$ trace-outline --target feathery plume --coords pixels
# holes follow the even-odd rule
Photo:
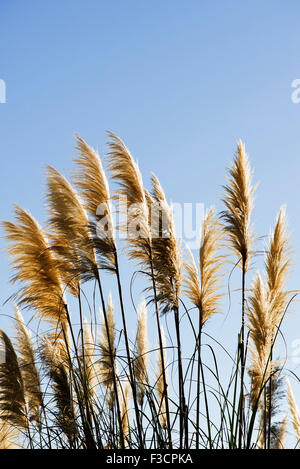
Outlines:
[[[262,388],[269,378],[271,371],[270,355],[272,340],[272,318],[270,312],[270,306],[268,301],[266,288],[260,275],[256,274],[251,290],[251,294],[249,298],[249,308],[248,315],[250,335],[251,364],[249,369],[249,373],[251,377],[251,402],[254,407],[256,403]]]
[[[246,273],[248,269],[251,256],[251,252],[253,241],[253,234],[250,222],[252,212],[254,204],[254,193],[257,188],[252,186],[252,173],[247,155],[245,151],[245,146],[240,139],[237,148],[237,152],[229,172],[228,184],[224,186],[225,194],[223,201],[225,205],[225,209],[221,214],[225,224],[224,228],[231,246],[231,248],[238,258],[242,260],[244,267]]]
[[[185,286],[185,292],[193,304],[199,309],[201,316],[201,328],[209,318],[218,311],[218,306],[221,295],[216,293],[220,284],[220,269],[223,263],[222,257],[216,255],[217,249],[219,248],[222,232],[220,225],[215,217],[215,212],[212,207],[208,212],[204,220],[203,224],[201,242],[199,254],[200,279],[193,255],[189,249],[188,250],[190,257],[190,262],[185,264],[186,274],[184,278]]]
[[[108,154],[108,167],[112,174],[112,178],[119,181],[119,189],[117,193],[120,200],[119,206],[119,210],[124,213],[125,212],[126,221],[119,226],[119,230],[125,230],[127,239],[129,258],[135,260],[142,266],[149,265],[149,256],[151,241],[151,233],[148,222],[149,217],[148,208],[141,177],[138,167],[122,140],[109,131],[110,140],[109,145],[110,150]],[[117,279],[125,343],[127,360],[132,391],[138,432],[138,437],[142,448],[144,443],[138,406],[137,397],[136,386],[131,358],[127,328],[125,316],[117,257],[117,253],[115,253]]]
[[[30,421],[36,421],[40,426],[40,408],[42,404],[42,396],[39,372],[38,371],[36,365],[35,353],[30,333],[25,325],[23,317],[16,305],[15,310],[15,324],[17,335],[16,339],[19,356],[19,363],[21,374],[23,379],[25,395]]]
[[[6,232],[6,236],[10,244],[8,248],[8,253],[12,260],[11,265],[15,273],[12,278],[12,282],[20,282],[24,285],[17,295],[20,304],[33,309],[44,319],[53,324],[58,336],[61,325],[67,330],[67,321],[64,306],[65,302],[62,285],[57,267],[57,262],[46,238],[45,234],[33,216],[20,207],[16,205],[15,212],[17,223],[12,223],[7,221],[3,222],[3,226]]]
[[[294,396],[289,380],[288,379],[286,380],[287,384],[288,398],[288,402],[292,419],[291,418],[292,422],[297,438],[298,442],[300,439],[300,414]]]
[[[90,225],[91,232],[94,240],[94,244],[100,259],[100,266],[109,270],[115,271],[115,262],[114,253],[116,249],[113,230],[113,225],[110,204],[110,198],[108,182],[98,153],[92,148],[78,135],[77,138],[77,148],[79,152],[79,156],[75,160],[79,168],[75,172],[75,184],[81,191],[85,203],[85,207],[91,216],[93,221]]]
[[[152,253],[155,281],[158,292],[158,301],[163,308],[162,312],[165,313],[174,308],[178,308],[181,289],[181,279],[182,275],[181,268],[181,247],[177,243],[172,207],[168,205],[162,188],[157,177],[153,173],[152,178],[152,196],[154,203],[152,204],[153,208],[151,213],[152,225]]]
[[[184,390],[184,381],[182,363],[179,310],[179,304],[181,288],[182,271],[181,260],[181,246],[177,242],[172,207],[168,205],[164,192],[156,176],[152,174],[152,196],[154,200],[154,213],[151,211],[151,217],[157,232],[152,237],[152,254],[154,277],[155,284],[158,292],[157,301],[161,308],[162,315],[173,309],[176,334],[177,345],[178,380],[180,409],[179,413],[180,421],[179,429],[180,437],[180,447],[182,446],[184,430],[184,420],[186,417],[186,408]],[[164,417],[167,421],[167,425],[170,439],[170,426],[168,420],[166,403],[164,401]],[[161,363],[162,368],[164,363]]]
[[[248,316],[250,333],[251,366],[249,371],[252,381],[252,389],[251,393],[252,403],[255,404],[261,388],[271,375],[275,364],[272,360],[272,345],[275,337],[276,331],[286,307],[288,299],[288,293],[285,289],[286,280],[290,267],[290,253],[288,241],[286,217],[284,208],[281,209],[277,218],[274,230],[270,237],[269,245],[266,252],[265,259],[265,265],[267,277],[266,284],[258,274],[252,286],[252,293],[249,299],[250,306]]]
[[[71,386],[69,378],[69,369],[64,359],[61,348],[55,343],[51,343],[47,337],[44,337],[40,352],[41,358],[45,366],[45,370],[51,381],[54,393],[54,397],[57,410],[55,414],[55,418],[57,425],[66,436],[70,444],[72,444],[77,434],[77,428]]]
[[[60,174],[57,170],[47,165],[47,195],[50,217],[50,225],[53,231],[52,238],[52,247],[59,259],[60,265],[60,272],[65,284],[73,295],[78,295],[79,285],[80,279],[87,280],[94,278],[97,272],[97,265],[95,257],[94,247],[89,229],[89,222],[85,211],[77,194],[65,177]]]
[[[270,330],[271,338],[270,359],[270,380],[268,392],[268,422],[269,428],[272,428],[271,422],[272,418],[272,410],[274,406],[274,393],[276,386],[274,388],[274,380],[276,383],[276,377],[273,378],[273,371],[274,367],[273,358],[273,346],[276,336],[277,330],[280,325],[283,316],[288,303],[289,292],[285,290],[285,286],[291,263],[290,257],[289,238],[287,231],[287,222],[284,208],[282,207],[278,215],[273,233],[270,238],[269,246],[265,258],[265,263],[267,275],[268,302],[270,306],[271,327]],[[268,439],[270,445],[272,437],[269,431]],[[277,432],[278,428],[275,425]]]
[[[95,355],[95,342],[92,335],[91,327],[86,318],[84,318],[84,326],[83,330],[84,334],[84,355],[82,351],[81,355],[84,356],[85,370],[89,391],[93,397],[96,395],[96,389],[98,382]]]
[[[226,209],[221,213],[221,217],[224,221],[224,230],[227,236],[229,242],[229,246],[238,259],[238,264],[242,271],[242,304],[240,346],[240,357],[241,371],[240,375],[241,391],[240,400],[241,402],[239,414],[239,431],[238,446],[242,447],[244,412],[244,387],[245,359],[246,355],[245,350],[245,277],[248,270],[252,253],[253,235],[251,224],[251,215],[254,204],[254,193],[256,188],[252,186],[252,173],[244,145],[239,139],[236,155],[229,171],[228,184],[224,186],[225,194],[223,201]]]
[[[112,363],[114,363],[116,368],[116,360],[115,353],[116,355],[115,344],[115,333],[114,310],[111,294],[109,294],[108,302],[107,307],[107,317],[109,338],[107,332],[104,320],[102,317],[102,327],[99,346],[100,346],[100,359],[99,363],[100,369],[100,375],[101,377],[100,382],[105,386],[107,394],[106,395],[106,399],[109,406],[112,410],[114,403],[115,399],[115,395],[113,377],[113,370]],[[113,356],[111,357],[110,353],[109,340],[111,345],[112,349]]]
[[[142,177],[137,163],[133,159],[129,151],[121,139],[109,131],[110,140],[109,145],[110,150],[108,154],[108,168],[110,171],[113,179],[118,181],[119,185],[119,189],[115,197],[120,197],[120,205],[119,210],[126,216],[126,223],[121,225],[118,228],[127,233],[127,240],[129,247],[129,257],[143,265],[149,263],[149,247],[151,243],[151,231],[149,225],[149,217],[148,206],[143,185]]]
[[[137,384],[137,392],[139,403],[142,407],[146,389],[146,385],[148,377],[147,370],[148,352],[149,346],[148,346],[147,323],[147,308],[145,300],[143,300],[140,305],[138,309],[138,321],[136,339],[136,357],[134,363],[134,372]]]
[[[122,425],[123,432],[124,438],[128,438],[130,429],[129,417],[129,413],[130,409],[129,408],[131,392],[131,387],[129,382],[128,381],[125,383],[124,390],[120,393],[123,394],[120,398],[120,400],[122,403],[121,413]]]
[[[8,336],[0,329],[0,345],[6,359],[0,365],[0,409],[1,419],[11,424],[24,429],[28,429],[28,423],[26,413],[26,405],[25,400],[24,385],[15,350]]]
[[[163,430],[167,428],[166,409],[164,394],[164,389],[163,370],[163,366],[161,352],[158,346],[157,355],[157,361],[156,380],[155,387],[157,392],[159,405],[159,416]],[[165,367],[165,374],[167,380],[167,375],[166,344],[166,340],[163,327],[161,325],[161,331],[163,347],[163,356]]]
[[[189,262],[185,262],[184,265],[186,272],[183,279],[184,285],[184,292],[192,303],[199,309],[201,308],[202,300],[202,294],[201,283],[197,266],[193,255],[188,246],[187,248],[189,258]]]
[[[278,325],[287,305],[288,296],[289,292],[285,291],[286,280],[290,269],[291,264],[289,242],[289,237],[287,233],[287,223],[285,209],[283,206],[278,215],[273,233],[271,234],[269,244],[265,258],[265,264],[267,276],[268,300],[271,306],[272,325],[274,332]]]

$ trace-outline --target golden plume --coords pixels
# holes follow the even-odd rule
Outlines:
[[[148,354],[149,350],[147,330],[147,308],[145,300],[143,300],[140,305],[138,309],[138,321],[136,337],[136,357],[134,363],[134,372],[137,384],[137,391],[139,403],[142,407],[146,390],[146,386],[148,379],[147,368]]]
[[[95,352],[95,341],[92,335],[91,326],[88,322],[86,318],[84,318],[84,325],[83,329],[84,337],[84,354],[81,350],[82,360],[84,355],[85,370],[88,386],[89,391],[92,396],[96,396],[96,388],[98,384],[97,369],[96,365]]]
[[[129,408],[131,392],[131,387],[129,382],[127,381],[125,384],[124,389],[119,393],[123,395],[119,397],[121,402],[122,402],[121,411],[122,426],[123,434],[125,439],[128,438],[130,430],[130,424],[129,420],[130,408]]]
[[[60,174],[57,170],[47,165],[47,195],[50,217],[50,223],[52,234],[52,247],[58,257],[60,265],[60,273],[65,284],[73,295],[78,295],[80,280],[88,280],[94,277],[97,272],[97,265],[95,257],[94,247],[89,228],[89,222],[86,213],[80,200],[77,194],[65,177]]]
[[[15,320],[17,348],[19,353],[19,363],[21,374],[23,379],[25,395],[30,421],[36,421],[40,426],[40,408],[42,404],[42,394],[41,389],[40,376],[36,366],[36,361],[34,347],[32,342],[31,335],[26,326],[21,313],[17,307],[15,307]]]
[[[109,140],[108,167],[114,180],[118,180],[119,188],[114,198],[120,197],[119,209],[125,216],[127,221],[119,226],[119,229],[127,233],[127,242],[129,246],[129,257],[143,265],[149,263],[149,247],[151,243],[151,231],[149,225],[149,217],[148,206],[144,190],[142,178],[138,165],[133,159],[128,149],[119,137],[109,131],[110,142]]]
[[[291,418],[292,422],[297,438],[298,442],[300,439],[300,414],[296,403],[290,383],[288,379],[287,380],[288,402],[292,419]]]
[[[152,178],[152,197],[153,201],[152,205],[151,218],[152,222],[151,226],[152,232],[152,255],[156,286],[158,291],[158,300],[161,306],[163,306],[162,312],[165,313],[179,305],[179,300],[181,289],[181,247],[177,242],[172,207],[168,205],[162,188],[157,177],[153,173]]]
[[[284,208],[281,208],[277,218],[274,230],[270,237],[269,245],[266,252],[265,259],[265,265],[267,277],[266,284],[258,274],[251,289],[252,293],[249,299],[249,312],[248,312],[250,335],[251,365],[249,371],[252,382],[251,399],[253,404],[255,404],[261,388],[267,381],[271,375],[274,365],[272,358],[272,348],[276,333],[288,302],[288,293],[285,289],[285,285],[291,262],[289,256],[290,252],[288,240],[286,218]]]
[[[50,378],[54,394],[54,398],[57,411],[55,413],[55,420],[58,427],[66,436],[69,442],[72,444],[77,435],[77,429],[71,385],[69,378],[69,369],[68,365],[64,359],[64,351],[62,351],[58,343],[53,343],[45,336],[40,350],[40,355],[45,367],[45,371]]]
[[[164,193],[157,178],[153,175],[152,179],[153,185],[153,197],[144,189],[141,174],[129,151],[121,139],[112,133],[108,133],[111,139],[109,143],[110,151],[108,155],[109,161],[108,168],[112,174],[112,178],[118,181],[120,186],[117,194],[121,199],[120,210],[127,214],[126,226],[121,225],[119,229],[127,231],[127,241],[129,245],[129,257],[137,261],[143,266],[150,267],[150,252],[152,247],[152,258],[154,271],[158,292],[158,301],[163,307],[163,312],[167,312],[174,307],[178,306],[179,302],[181,279],[181,251],[177,243],[173,218],[172,209],[167,203]],[[150,208],[152,208],[151,218],[153,223],[150,224]],[[160,225],[161,218],[163,224],[161,232]]]
[[[249,322],[248,326],[250,331],[250,343],[249,347],[251,352],[251,364],[249,369],[249,373],[251,378],[251,401],[253,407],[256,404],[263,387],[270,377],[271,369],[271,362],[270,357],[272,341],[272,320],[269,302],[268,301],[266,288],[260,275],[258,273],[254,280],[249,298],[248,318]]]
[[[198,270],[191,252],[188,248],[190,258],[190,262],[185,264],[186,274],[184,278],[185,286],[185,292],[193,304],[198,308],[201,315],[201,328],[211,316],[218,311],[218,307],[221,294],[216,293],[220,285],[220,269],[223,263],[223,258],[216,255],[222,236],[222,231],[218,222],[215,216],[215,212],[212,207],[206,215],[203,223],[200,249],[199,254],[200,278],[199,277]]]
[[[266,253],[265,262],[267,277],[268,299],[271,307],[272,323],[274,331],[278,327],[281,318],[285,311],[287,305],[289,292],[285,291],[286,281],[291,266],[289,242],[289,237],[287,233],[287,223],[285,209],[283,206],[278,215],[273,233],[271,234],[268,248]]]
[[[56,259],[51,249],[45,234],[33,216],[20,207],[16,205],[15,212],[17,223],[13,223],[6,221],[3,224],[9,242],[8,253],[12,260],[11,265],[15,273],[12,279],[12,283],[20,282],[24,285],[17,295],[20,304],[33,309],[44,319],[52,323],[57,332],[56,337],[59,335],[61,325],[67,331],[67,321],[65,311],[65,302],[61,280],[58,272]]]
[[[28,426],[23,378],[20,370],[16,353],[10,340],[4,332],[0,329],[0,409],[1,419],[11,424],[26,430]]]
[[[112,174],[112,178],[119,181],[121,194],[126,196],[130,205],[137,202],[144,203],[145,199],[142,177],[137,163],[133,159],[128,149],[122,140],[117,136],[111,132],[107,132],[110,138],[109,144],[110,152],[108,153],[109,161],[109,169]]]
[[[155,374],[156,378],[155,387],[157,392],[159,405],[159,416],[163,430],[167,428],[167,424],[166,409],[164,393],[165,387],[164,388],[163,369],[163,365],[161,353],[160,349],[158,344],[157,353],[157,369]],[[164,363],[166,380],[167,380],[167,369],[166,344],[166,340],[163,327],[161,326],[162,343],[163,353],[163,359]]]
[[[242,262],[246,271],[249,269],[249,264],[252,252],[253,234],[251,224],[251,215],[254,204],[254,193],[257,188],[252,186],[252,173],[247,155],[245,151],[245,146],[240,139],[237,148],[237,152],[229,172],[228,184],[224,186],[225,192],[225,197],[223,201],[225,205],[225,210],[221,213],[225,223],[224,228],[233,251],[236,255],[242,261],[239,265],[242,269]]]
[[[75,172],[75,184],[81,191],[85,203],[85,207],[91,216],[93,222],[90,226],[94,241],[94,245],[100,258],[100,266],[109,270],[115,271],[115,259],[114,254],[116,247],[114,238],[112,217],[111,213],[109,188],[106,176],[104,172],[100,158],[97,152],[92,148],[79,136],[77,136],[77,148],[79,152],[79,156],[75,160],[79,168]]]
[[[109,294],[107,309],[108,335],[104,319],[103,317],[101,323],[101,334],[99,343],[100,351],[100,359],[99,363],[100,371],[100,381],[106,389],[106,400],[110,408],[112,409],[114,404],[115,398],[115,394],[113,376],[113,370],[112,363],[116,364],[115,365],[115,369],[117,368],[116,363],[115,336],[114,308],[113,304],[111,294]],[[111,358],[109,343],[110,343],[112,350],[113,355]]]

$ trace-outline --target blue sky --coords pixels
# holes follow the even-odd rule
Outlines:
[[[231,161],[238,138],[244,140],[255,171],[255,180],[260,181],[254,214],[255,230],[259,236],[267,235],[281,205],[286,203],[292,236],[294,266],[289,285],[291,289],[299,289],[300,256],[299,181],[300,159],[300,106],[291,102],[292,81],[300,77],[299,1],[282,2],[278,0],[252,1],[224,0],[150,0],[88,0],[40,1],[2,0],[0,7],[0,79],[5,80],[7,89],[6,104],[0,104],[0,219],[11,219],[13,202],[18,203],[31,211],[41,221],[45,220],[44,201],[44,164],[48,163],[68,175],[71,169],[74,151],[74,133],[78,132],[103,155],[106,150],[106,130],[112,130],[125,140],[139,164],[147,187],[152,170],[158,175],[169,199],[178,202],[201,202],[222,209],[220,201],[226,168]],[[210,325],[210,330],[229,343],[238,323],[234,307],[225,323],[223,317]],[[293,352],[292,342],[300,337],[299,305],[295,304],[286,324],[288,356]],[[8,262],[2,249],[0,255],[0,295],[2,303],[13,291],[8,282]],[[300,404],[300,390],[296,393]],[[7,305],[2,312],[10,311]]]

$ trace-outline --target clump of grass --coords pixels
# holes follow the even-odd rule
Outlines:
[[[256,187],[252,185],[252,172],[244,144],[240,140],[225,187],[224,210],[219,216],[212,207],[203,221],[197,264],[190,250],[183,262],[184,250],[176,235],[172,208],[157,177],[152,174],[150,191],[145,189],[139,168],[123,140],[109,132],[109,149],[106,168],[117,186],[111,197],[107,176],[99,154],[77,135],[74,180],[77,191],[64,176],[52,167],[47,167],[47,195],[49,219],[46,229],[42,228],[30,213],[16,205],[15,222],[3,221],[13,273],[12,283],[17,284],[14,341],[0,330],[0,353],[4,358],[0,364],[0,447],[93,449],[252,448],[285,448],[288,418],[276,419],[283,395],[282,387],[283,363],[274,359],[274,350],[293,296],[286,288],[291,264],[291,255],[285,210],[281,209],[265,250],[265,275],[256,274],[248,290],[245,283],[257,258],[251,219]],[[242,270],[242,296],[241,327],[237,326],[238,340],[236,349],[231,354],[212,334],[215,315],[223,310],[226,267],[232,262]],[[142,278],[143,289],[150,296],[137,307],[136,330],[132,329],[133,306],[124,302],[125,281],[121,274],[119,259],[122,252],[117,242],[116,229],[125,234],[126,254]],[[289,382],[287,392],[292,423],[298,440],[300,436],[300,416]],[[114,227],[111,199],[119,199],[118,211],[127,215],[126,222]],[[113,274],[115,289],[107,298],[105,277],[107,273]],[[231,362],[232,372],[226,381],[221,375],[224,359]],[[19,309],[29,310],[34,319],[30,330]],[[156,335],[156,348],[150,347],[148,331]],[[147,327],[154,314],[156,327]],[[234,260],[224,250],[224,244],[229,247]],[[136,300],[131,289],[133,304]]]

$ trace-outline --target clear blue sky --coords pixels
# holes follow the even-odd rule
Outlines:
[[[106,148],[106,130],[110,129],[123,138],[139,162],[146,186],[152,170],[158,175],[169,199],[178,202],[200,202],[222,208],[220,201],[226,168],[231,160],[238,138],[243,139],[255,170],[255,180],[261,182],[258,190],[254,218],[256,233],[261,236],[268,234],[280,205],[287,204],[294,251],[294,266],[289,288],[300,289],[300,224],[299,211],[300,189],[300,106],[291,102],[291,82],[300,76],[300,39],[299,26],[300,4],[297,0],[282,1],[194,0],[86,0],[42,1],[0,0],[0,79],[6,80],[7,102],[0,105],[0,219],[11,219],[12,203],[16,202],[28,209],[40,220],[44,221],[44,164],[49,163],[67,174],[71,170],[74,153],[74,133],[78,132],[103,155]],[[296,303],[286,325],[288,354],[292,354],[292,341],[300,337],[300,310]],[[8,264],[3,251],[0,252],[0,291],[1,303],[12,291],[8,283]],[[208,326],[226,340],[232,340],[233,310],[225,324],[220,319]]]

